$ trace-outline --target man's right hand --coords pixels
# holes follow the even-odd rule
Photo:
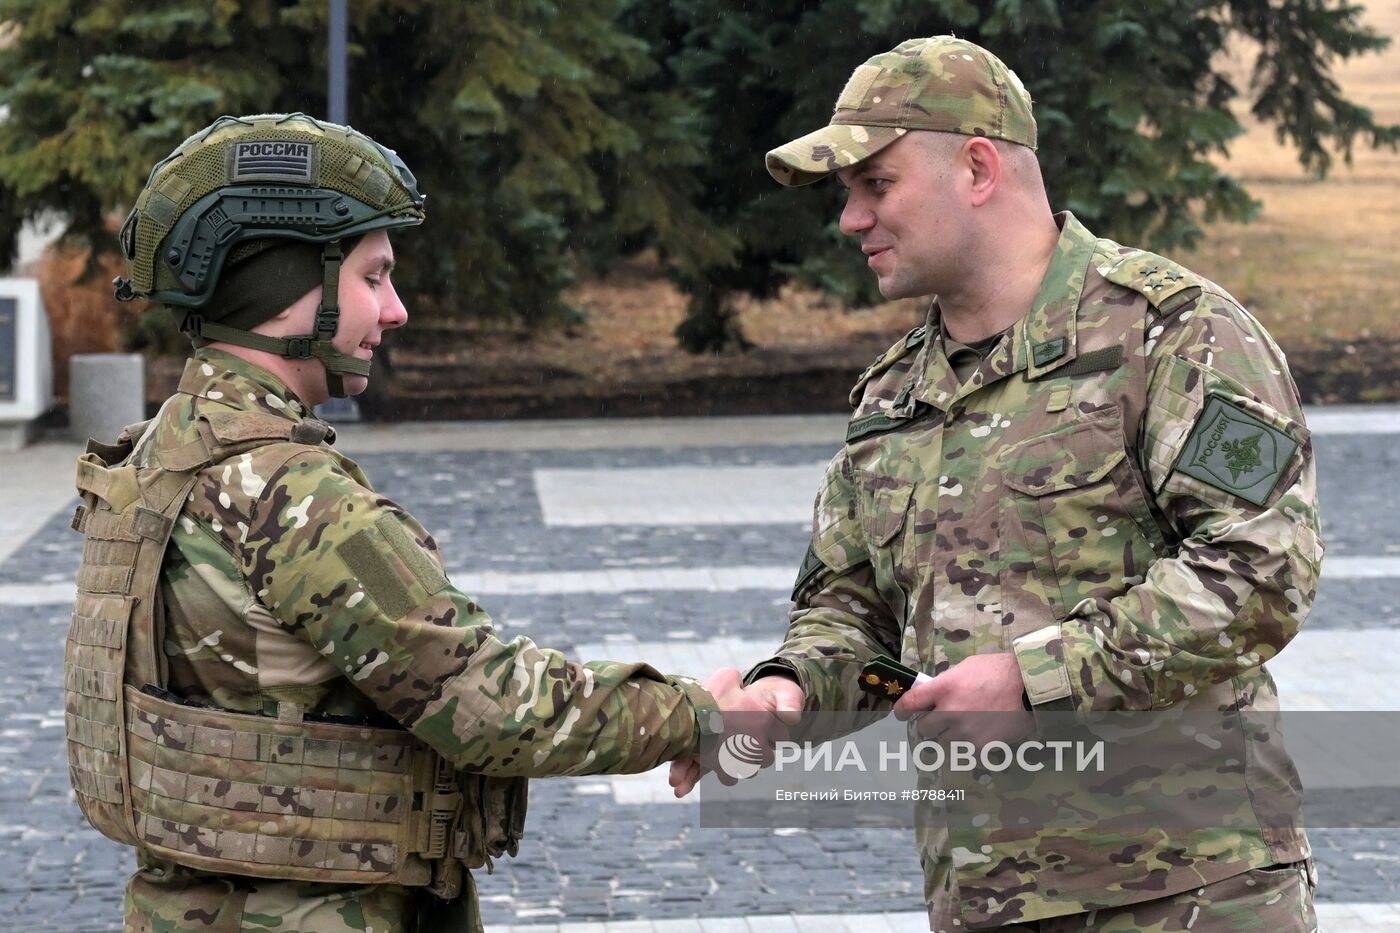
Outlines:
[[[761,677],[747,687],[742,686],[742,673],[736,669],[724,668],[715,672],[703,684],[704,688],[713,695],[722,713],[768,714],[774,717],[774,726],[795,724],[804,706],[804,692],[795,680],[778,675]],[[698,759],[677,759],[671,765],[669,782],[678,798],[688,795],[698,783],[705,772]],[[757,717],[744,717],[748,722]]]

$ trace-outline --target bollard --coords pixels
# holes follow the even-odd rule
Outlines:
[[[124,426],[141,421],[145,418],[143,359],[140,354],[78,354],[70,358],[69,401],[70,432],[73,438],[81,442],[91,438],[111,444]]]

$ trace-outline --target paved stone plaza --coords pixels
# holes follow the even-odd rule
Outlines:
[[[821,468],[844,433],[840,417],[777,418],[355,427],[342,431],[341,446],[361,463],[381,491],[403,504],[438,536],[454,584],[482,600],[506,638],[521,634],[580,658],[646,659],[663,670],[702,675],[721,665],[744,667],[777,644],[785,627],[788,591],[806,545],[810,506]],[[530,819],[520,856],[477,878],[490,929],[542,929],[639,931],[926,930],[920,911],[922,880],[911,835],[882,830],[706,829],[695,803],[671,798],[662,769],[643,776],[546,780],[532,783]],[[62,737],[61,663],[80,538],[67,528],[73,505],[69,476],[77,445],[47,443],[0,460],[0,930],[74,932],[118,929],[121,891],[133,857],[84,826],[69,791]],[[1400,710],[1400,494],[1400,410],[1310,411],[1318,454],[1328,554],[1321,593],[1307,628],[1272,667],[1287,708],[1301,710]],[[1325,930],[1400,931],[1400,829],[1313,829]]]

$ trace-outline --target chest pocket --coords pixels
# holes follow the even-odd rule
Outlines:
[[[1125,447],[1120,412],[1110,409],[1065,425],[1007,448],[999,459],[1004,488],[1001,528],[1003,563],[1000,569],[1004,608],[1012,613],[1009,636],[1015,637],[1065,617],[1084,598],[1114,598],[1144,579],[1151,562],[1166,552],[1166,543],[1149,507],[1145,486]]]

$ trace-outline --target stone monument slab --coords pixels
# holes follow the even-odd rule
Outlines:
[[[19,449],[32,438],[35,421],[51,408],[53,398],[50,333],[37,282],[26,278],[0,278],[0,449]]]

